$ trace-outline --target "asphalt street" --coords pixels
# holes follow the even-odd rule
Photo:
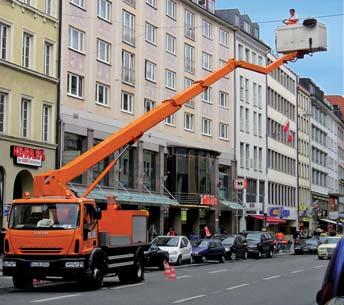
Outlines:
[[[157,272],[154,268],[147,270],[145,282],[129,285],[121,285],[116,278],[106,278],[104,287],[97,291],[83,291],[78,285],[71,283],[53,283],[37,285],[31,292],[25,292],[6,287],[0,288],[0,304],[40,304],[59,305],[63,304],[102,305],[163,305],[167,304],[198,305],[309,305],[315,305],[315,296],[320,287],[328,261],[321,261],[315,256],[278,255],[271,259],[265,258],[258,260],[253,259],[222,263],[210,263],[203,265],[188,265],[177,267],[176,272],[177,277],[175,281],[169,281],[161,270]],[[3,282],[9,280],[2,278]]]

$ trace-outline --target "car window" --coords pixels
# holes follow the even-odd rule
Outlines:
[[[179,238],[177,237],[158,237],[154,239],[152,243],[153,243],[158,246],[171,247],[178,247],[179,243]]]
[[[224,244],[233,244],[234,242],[234,237],[230,236],[232,237],[228,237],[221,242]]]
[[[249,240],[254,241],[260,241],[261,239],[261,234],[257,233],[248,233],[246,237],[246,240],[251,241]]]
[[[184,238],[182,238],[182,243],[184,247],[187,247],[188,245],[188,240]]]

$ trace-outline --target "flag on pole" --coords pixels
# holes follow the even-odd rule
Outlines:
[[[283,126],[282,130],[285,132],[288,132],[289,130],[290,124],[288,119],[287,121]]]

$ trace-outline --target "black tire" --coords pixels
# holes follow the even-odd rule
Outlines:
[[[257,258],[258,259],[262,258],[262,252],[259,250],[258,249]]]
[[[268,258],[272,258],[273,256],[273,251],[271,248],[268,253]]]
[[[176,260],[176,265],[182,265],[182,259],[181,255],[179,255],[177,261]]]
[[[13,276],[12,281],[13,279],[13,284],[16,289],[28,290],[32,289],[33,285],[33,280],[31,277],[23,275],[24,276]]]
[[[224,263],[225,261],[225,256],[223,255],[221,255],[219,259],[219,263]]]
[[[190,257],[189,263],[192,264],[194,263],[194,259],[192,255]]]
[[[206,256],[202,256],[201,260],[203,264],[204,262],[204,264],[207,263],[207,257]]]
[[[230,253],[230,260],[236,260],[237,258],[237,256],[235,252],[234,251]]]
[[[319,261],[320,260],[323,260],[324,258],[320,256],[318,256]]]
[[[246,250],[244,253],[243,259],[246,260],[248,259],[248,253]]]

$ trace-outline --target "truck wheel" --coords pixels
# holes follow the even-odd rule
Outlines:
[[[20,289],[28,290],[32,288],[33,286],[33,280],[31,277],[27,276],[23,275],[25,276],[13,276],[13,284],[15,288]]]
[[[131,269],[130,280],[133,282],[139,282],[144,280],[144,266],[141,259],[138,259],[135,263],[133,267]]]

